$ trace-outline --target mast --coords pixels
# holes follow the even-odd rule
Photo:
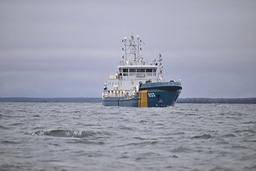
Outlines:
[[[142,46],[142,41],[139,36],[138,34],[135,40],[135,37],[132,35],[130,39],[127,39],[125,36],[124,39],[123,38],[122,43],[124,43],[124,48],[121,49],[125,52],[125,53],[123,57],[122,56],[123,60],[121,62],[125,64],[130,64],[139,65],[143,63],[143,57],[140,53],[141,49],[142,51],[141,44]]]
[[[159,81],[163,80],[163,68],[162,59],[162,55],[163,54],[159,53],[158,66],[158,79]]]

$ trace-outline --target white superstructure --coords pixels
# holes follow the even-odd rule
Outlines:
[[[130,97],[138,93],[140,83],[151,82],[163,82],[164,80],[162,73],[163,68],[162,61],[162,57],[159,53],[159,59],[154,61],[149,64],[143,60],[143,56],[140,53],[141,49],[142,41],[139,36],[135,37],[131,36],[130,40],[125,37],[122,41],[124,45],[123,51],[125,52],[122,58],[117,67],[116,75],[109,75],[108,80],[104,85],[104,90],[103,97]]]

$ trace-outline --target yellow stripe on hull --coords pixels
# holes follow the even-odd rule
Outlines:
[[[140,96],[139,101],[139,102],[138,106],[141,107],[148,107],[148,98],[147,91],[149,90],[142,90],[141,92],[140,90],[139,98]]]

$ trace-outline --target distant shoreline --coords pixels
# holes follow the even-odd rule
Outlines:
[[[38,98],[20,97],[3,97],[5,98],[0,98],[0,102],[55,102],[74,103],[101,103],[101,98],[86,98],[82,97],[72,98]],[[256,98],[179,98],[177,102],[178,103],[218,103],[237,104],[256,104]]]

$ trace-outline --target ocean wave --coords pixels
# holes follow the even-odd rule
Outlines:
[[[256,124],[256,121],[249,121],[248,122],[244,122],[241,124]]]
[[[0,129],[8,129],[10,128],[0,125]]]
[[[0,141],[0,144],[20,144],[20,142],[7,140],[2,140],[4,141]]]
[[[221,137],[237,137],[233,134],[226,134]]]
[[[41,130],[30,133],[28,134],[35,136],[45,136],[43,135],[47,136],[60,137],[73,137],[80,138],[94,136],[97,134],[96,132],[83,130],[81,131],[64,130],[60,130],[56,129],[58,130],[51,130],[49,131]]]
[[[256,165],[253,166],[247,167],[246,167],[243,169],[250,171],[255,171],[256,169]]]
[[[204,135],[194,136],[193,135],[192,139],[209,139],[213,137],[209,134],[202,134]]]
[[[180,146],[178,147],[177,147],[171,150],[171,152],[175,153],[182,152],[186,152],[190,151],[190,149],[186,147]]]

